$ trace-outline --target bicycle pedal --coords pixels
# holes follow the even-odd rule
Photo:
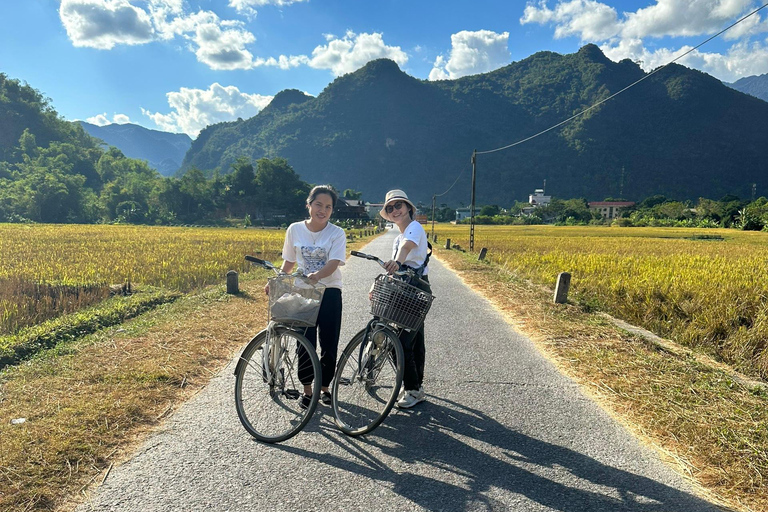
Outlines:
[[[286,389],[288,390],[284,390],[284,394],[287,398],[292,399],[298,399],[301,395],[299,391],[295,389]]]
[[[338,383],[341,385],[351,385],[352,381],[350,378],[346,377],[341,377],[338,379]]]

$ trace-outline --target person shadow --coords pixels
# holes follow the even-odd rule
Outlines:
[[[275,445],[280,449],[383,483],[404,498],[427,510],[469,510],[488,511],[526,509],[525,498],[545,509],[567,512],[681,512],[685,511],[698,512],[731,510],[718,507],[694,495],[641,475],[607,465],[575,450],[540,440],[507,427],[481,412],[445,398],[430,396],[429,401],[407,411],[395,411],[372,433],[357,438],[345,436],[335,426],[330,408],[307,425],[304,432],[318,432],[350,455],[342,458],[323,449],[322,453],[286,445]],[[388,466],[386,458],[398,459],[398,471]]]

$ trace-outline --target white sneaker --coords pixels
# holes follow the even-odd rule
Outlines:
[[[425,395],[421,395],[418,390],[408,390],[401,399],[397,401],[395,405],[399,408],[410,408],[421,402],[425,400]]]
[[[419,397],[423,400],[427,399],[426,398],[426,394],[423,385],[421,385],[417,391]]]

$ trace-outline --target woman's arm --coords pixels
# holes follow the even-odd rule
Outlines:
[[[316,282],[323,278],[328,277],[334,273],[340,264],[340,260],[329,260],[323,268],[318,271],[312,273],[307,276],[312,281]]]
[[[417,247],[416,243],[410,240],[406,240],[399,248],[395,259],[389,261],[384,264],[384,267],[390,274],[398,270],[399,270],[400,265],[406,261],[408,255],[413,249]]]

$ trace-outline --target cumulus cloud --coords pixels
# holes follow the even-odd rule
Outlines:
[[[154,113],[142,108],[143,114],[150,118],[161,130],[173,132],[184,132],[194,138],[205,127],[211,124],[228,121],[232,121],[238,118],[251,118],[272,101],[273,96],[243,93],[236,86],[222,86],[216,82],[207,89],[198,89],[182,88],[177,92],[171,92],[167,93],[168,102],[173,111],[165,114],[159,112]]]
[[[555,38],[562,38],[572,36],[578,36],[583,40],[607,39],[617,34],[620,28],[617,14],[614,8],[602,3],[592,0],[572,0],[558,2],[553,10],[543,1],[538,4],[527,4],[519,23],[555,24]]]
[[[268,5],[273,5],[281,7],[309,0],[229,0],[229,6],[235,8],[239,13],[244,14],[250,17],[254,17],[257,12],[255,7],[260,7]]]
[[[342,39],[331,35],[326,35],[327,44],[318,46],[313,50],[311,58],[306,58],[306,62],[310,67],[318,69],[329,69],[336,77],[356,70],[372,60],[382,58],[390,58],[402,66],[408,62],[408,55],[397,46],[389,46],[385,44],[381,33],[366,33],[356,34],[349,30]],[[294,57],[299,60],[303,57]]]
[[[468,75],[481,73],[493,70],[508,63],[511,57],[508,47],[509,32],[505,32],[501,34],[486,30],[478,31],[461,31],[451,36],[452,47],[448,59],[441,55],[436,58],[429,76],[429,80],[453,79]]]
[[[238,28],[237,23],[220,23],[217,18],[210,21],[197,24],[194,28],[194,36],[189,37],[197,46],[195,53],[199,61],[216,70],[248,69],[252,66],[253,56],[244,46],[254,42],[255,38],[250,32]]]
[[[86,119],[85,121],[91,124],[99,126],[104,126],[110,124],[125,124],[131,122],[129,116],[122,114],[114,114],[111,122],[106,113],[102,113],[95,116]]]
[[[616,61],[627,58],[637,61],[647,71],[667,63],[692,47],[681,45],[672,48],[658,47],[648,48],[647,39],[695,37],[715,34],[754,8],[754,0],[657,0],[654,4],[633,12],[624,12],[620,18],[612,7],[595,0],[557,0],[551,9],[547,0],[527,4],[520,24],[537,24],[553,26],[555,38],[575,36],[586,42],[597,42],[609,58]],[[725,53],[706,53],[695,51],[677,62],[702,70],[725,81],[732,81],[746,75],[765,73],[768,66],[765,53],[766,41],[750,42],[752,37],[768,31],[768,24],[755,14],[723,35],[725,39],[735,42]]]
[[[73,45],[77,47],[89,47],[99,49],[111,49],[117,44],[126,44],[131,45],[148,43],[154,36],[154,30],[150,16],[147,12],[130,4],[127,0],[62,0],[59,10],[60,18]]]
[[[676,62],[703,71],[725,82],[733,82],[745,76],[758,75],[768,73],[768,47],[765,43],[759,42],[751,43],[742,42],[734,44],[725,54],[700,52],[695,50]],[[659,48],[652,51],[646,48],[640,39],[623,40],[615,46],[607,45],[600,46],[606,56],[612,60],[617,61],[627,58],[636,62],[646,71],[650,71],[671,61],[691,49],[691,46],[685,46],[673,50],[668,48]]]

